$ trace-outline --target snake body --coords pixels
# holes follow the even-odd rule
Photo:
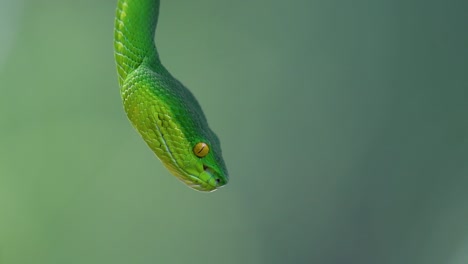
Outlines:
[[[199,191],[213,191],[229,182],[226,167],[221,152],[220,142],[217,136],[209,127],[204,114],[199,104],[193,95],[183,84],[173,77],[161,63],[154,40],[159,11],[160,0],[118,0],[115,22],[114,35],[114,50],[121,95],[125,111],[128,118],[147,144],[170,172],[189,186]]]

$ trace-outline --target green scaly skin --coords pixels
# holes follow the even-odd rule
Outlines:
[[[118,77],[124,108],[130,121],[148,145],[171,173],[192,188],[202,191],[212,191],[228,183],[228,176],[221,152],[220,141],[210,128],[199,104],[193,95],[182,83],[175,79],[161,63],[154,41],[155,30],[159,11],[159,0],[118,0],[115,23],[114,38],[115,57],[117,66]],[[202,158],[194,155],[194,146],[201,141],[209,145],[209,153]]]

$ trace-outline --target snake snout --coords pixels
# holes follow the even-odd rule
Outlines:
[[[208,183],[216,188],[218,188],[226,184],[227,182],[228,181],[213,169],[205,165],[202,167],[204,168],[204,172],[208,174],[211,177],[208,179]]]
[[[219,177],[215,177],[214,179],[218,187],[221,187],[225,185],[226,183],[227,185],[227,180],[224,178],[217,176]]]

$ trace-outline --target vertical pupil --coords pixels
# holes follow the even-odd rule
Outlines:
[[[207,144],[202,142],[196,144],[193,150],[195,155],[199,157],[203,157],[207,155],[209,151],[209,148]]]
[[[201,153],[205,147],[203,144],[197,153]]]

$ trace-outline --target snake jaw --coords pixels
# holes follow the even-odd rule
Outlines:
[[[185,177],[180,176],[176,178],[178,178],[187,185],[191,188],[199,191],[206,192],[213,192],[227,183],[227,180],[224,180],[224,178],[212,168],[203,164],[203,170],[197,175],[189,173],[186,174]]]
[[[165,164],[171,173],[178,179],[184,183],[189,187],[196,190],[203,192],[212,192],[217,190],[217,188],[221,187],[216,180],[216,172],[212,169],[203,165],[203,170],[200,172],[191,172],[184,170],[180,170],[169,165]]]
[[[191,188],[199,191],[206,192],[213,192],[217,190],[217,186],[214,186],[208,182],[204,182],[200,180],[201,179],[193,175],[189,175],[190,179],[185,180],[184,178],[183,182],[186,184]]]
[[[227,180],[223,180],[223,178],[217,175],[219,174],[213,169],[212,168],[205,165],[203,165],[204,172],[211,176],[210,177],[209,181],[208,179],[209,182],[213,181],[214,182],[213,184],[217,186],[217,188],[221,187],[227,183]]]

